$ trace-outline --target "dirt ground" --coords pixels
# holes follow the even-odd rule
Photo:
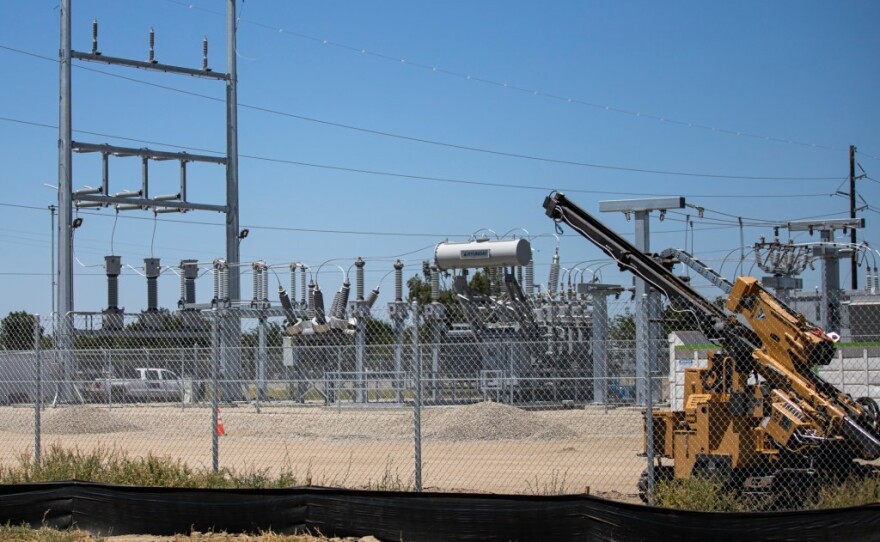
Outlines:
[[[637,455],[642,446],[642,415],[632,407],[608,410],[598,407],[545,411],[529,411],[490,402],[465,406],[424,408],[422,412],[421,449],[424,491],[551,494],[583,492],[636,503],[636,483],[646,461]],[[243,405],[220,409],[225,436],[219,437],[219,466],[242,472],[294,473],[299,485],[406,490],[414,488],[414,421],[412,408],[267,406]],[[87,450],[97,446],[112,447],[136,456],[150,454],[177,458],[195,468],[212,466],[212,420],[209,408],[177,405],[83,405],[48,408],[41,412],[41,447],[57,444]],[[25,407],[1,407],[0,412],[0,464],[13,465],[22,452],[33,453],[34,410]]]

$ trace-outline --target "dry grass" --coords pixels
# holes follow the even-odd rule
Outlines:
[[[149,454],[143,457],[131,457],[124,451],[109,447],[99,447],[85,451],[76,448],[68,449],[54,444],[43,452],[40,463],[36,463],[30,453],[19,454],[18,466],[0,467],[0,483],[9,484],[66,480],[79,480],[105,483],[151,487],[226,488],[278,488],[312,484],[309,475],[299,479],[290,469],[282,469],[278,475],[270,476],[267,470],[255,469],[241,471],[225,468],[216,471],[206,468],[192,468],[181,461]]]
[[[677,479],[656,482],[654,503],[658,506],[695,511],[727,512],[758,511],[789,508],[793,503],[786,501],[781,503],[770,498],[751,495],[739,495],[735,492],[725,488],[719,480],[710,478],[693,477],[688,479]],[[801,509],[832,509],[880,503],[880,477],[874,475],[853,477],[842,481],[825,481],[820,483],[818,488],[814,493],[805,489],[804,500],[792,506]]]

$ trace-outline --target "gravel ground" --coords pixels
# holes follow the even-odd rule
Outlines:
[[[423,487],[433,490],[508,493],[577,493],[585,491],[631,501],[637,479],[644,466],[644,459],[637,456],[642,446],[642,417],[638,409],[624,408],[606,411],[601,406],[563,410],[529,411],[491,401],[464,406],[423,408],[422,418]],[[413,485],[413,410],[409,407],[383,408],[263,406],[259,413],[252,404],[220,409],[226,435],[219,440],[219,465],[241,471],[294,472],[302,483],[335,486],[409,490]],[[134,455],[152,454],[180,459],[194,467],[211,467],[211,410],[202,406],[158,405],[86,405],[45,409],[42,413],[42,447],[54,444],[85,450],[98,446],[118,448]],[[28,408],[0,407],[0,464],[15,464],[20,453],[33,448],[34,411]]]
[[[444,441],[527,440],[563,440],[590,436],[633,435],[642,431],[642,415],[635,409],[618,409],[607,412],[601,408],[589,408],[542,411],[529,411],[495,402],[483,402],[465,406],[424,408],[422,415],[422,437]],[[289,408],[263,407],[259,413],[251,406],[221,408],[221,416],[226,432],[241,436],[264,437],[313,438],[335,440],[411,440],[413,431],[413,414],[410,408],[355,408],[311,407]],[[207,434],[211,432],[211,414],[208,408],[169,406],[114,406],[83,405],[67,408],[48,408],[42,412],[42,432],[46,435],[104,434],[146,431],[185,435]],[[33,434],[33,410],[26,408],[0,408],[0,431]]]

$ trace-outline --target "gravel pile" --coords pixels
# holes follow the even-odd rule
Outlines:
[[[140,431],[142,428],[132,423],[126,417],[103,408],[89,407],[81,407],[77,408],[62,408],[43,411],[41,429],[44,433],[63,434],[95,434]]]
[[[562,440],[577,437],[575,431],[563,425],[550,421],[536,413],[526,411],[510,406],[492,402],[484,402],[466,406],[430,411],[424,421],[423,436],[428,439],[455,441],[482,440]]]

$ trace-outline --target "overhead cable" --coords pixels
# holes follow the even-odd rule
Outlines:
[[[837,152],[848,151],[848,146],[839,147],[832,145],[812,143],[797,140],[679,120],[666,116],[635,111],[609,105],[605,105],[576,98],[538,90],[474,75],[475,74],[440,68],[435,65],[414,61],[409,57],[381,53],[362,47],[358,47],[261,22],[238,17],[237,22],[249,24],[277,34],[294,37],[325,46],[333,47],[355,53],[360,56],[367,56],[391,62],[398,66],[418,68],[434,73],[514,91],[531,96],[574,105],[584,106],[597,110],[626,115],[709,132],[833,151]],[[197,6],[191,2],[178,0],[165,0],[173,4],[225,17],[225,12]],[[860,155],[874,159],[878,158],[869,154],[860,153]]]
[[[592,190],[576,188],[566,188],[558,186],[519,185],[515,184],[483,181],[457,179],[393,172],[320,164],[240,153],[238,157],[255,160],[353,173],[446,183],[461,184],[512,189],[546,191],[557,190],[572,193],[582,193],[627,196],[658,197],[667,194],[636,192]],[[84,130],[74,130],[74,132],[151,145],[158,145],[178,149],[222,155],[224,152],[203,148],[186,146]],[[791,198],[790,193],[782,194],[685,194],[685,196],[710,199],[723,198],[727,199],[774,198]],[[23,120],[0,116],[0,121],[15,123],[44,128],[57,129],[56,125]],[[800,194],[799,197],[828,197],[827,193]]]
[[[251,110],[342,129],[400,140],[441,147],[496,156],[548,163],[613,171],[670,176],[738,180],[789,181],[818,181],[839,180],[839,176],[782,176],[760,175],[740,175],[651,169],[560,159],[472,146],[407,135],[331,121],[288,112],[257,105],[239,103],[237,107]],[[220,103],[225,103],[225,99],[165,85],[150,82],[76,64],[75,67],[96,73]],[[0,49],[6,50],[56,62],[58,60],[2,45]]]

